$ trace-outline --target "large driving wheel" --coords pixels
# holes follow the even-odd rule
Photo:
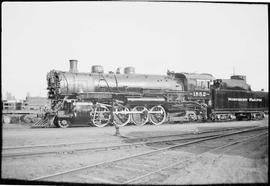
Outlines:
[[[98,106],[94,109],[93,114],[90,114],[91,118],[92,124],[97,127],[102,127],[106,126],[110,121],[111,117],[111,115],[110,111],[106,106],[100,105]]]
[[[146,107],[142,106],[137,106],[133,108],[132,111],[133,112],[131,116],[132,120],[135,125],[143,125],[147,123],[149,118],[148,117],[148,109]]]
[[[114,116],[114,121],[113,121],[115,125],[120,126],[120,127],[124,126],[130,122],[131,116],[128,112],[129,112],[129,109],[127,107],[123,106],[117,106],[115,107],[114,108],[113,114]]]
[[[149,112],[149,118],[151,123],[155,125],[159,125],[163,124],[166,119],[166,113],[165,109],[161,106],[155,106],[151,108]]]

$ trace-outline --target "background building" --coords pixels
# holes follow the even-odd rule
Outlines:
[[[13,100],[8,99],[2,100],[2,106],[3,110],[39,110],[44,108],[45,107],[50,107],[50,100],[49,100],[45,97],[26,97],[26,99],[25,100],[21,100],[11,99]]]
[[[25,99],[23,103],[22,109],[29,110],[36,110],[41,109],[45,107],[49,107],[50,105],[50,100],[49,100],[45,97],[26,97],[26,101]]]

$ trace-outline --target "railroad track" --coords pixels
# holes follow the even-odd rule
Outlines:
[[[254,128],[254,126],[249,126],[245,127],[238,127],[226,128],[215,130],[201,131],[203,132],[197,131],[196,133],[196,131],[189,133],[181,133],[169,135],[150,136],[141,138],[139,137],[131,137],[121,136],[124,140],[126,142],[131,142],[148,141],[152,139],[156,139],[172,137],[185,136],[190,135],[194,135],[194,133],[198,134],[203,134],[215,132],[220,132],[234,130],[243,129]],[[87,144],[100,143],[115,142],[119,142],[119,140],[89,140],[81,142],[65,143],[45,144],[32,145],[16,146],[4,146],[3,145],[2,150],[9,150],[24,149],[39,148],[56,147],[67,146],[76,145]]]
[[[18,146],[2,147],[2,157],[5,158],[26,157],[31,156],[45,156],[49,154],[68,154],[76,152],[89,151],[98,151],[107,150],[122,149],[142,146],[146,146],[147,144],[156,143],[172,142],[179,141],[183,141],[203,138],[216,136],[227,131],[236,130],[243,130],[243,126],[242,128],[228,128],[220,130],[213,130],[209,131],[199,132],[194,135],[194,133],[190,134],[191,133],[185,134],[178,134],[158,136],[154,136],[145,138],[125,138],[124,142],[128,142],[128,144],[121,144],[92,147],[87,146],[85,147],[80,147],[70,148],[71,146],[86,145],[92,144],[98,141],[90,141],[75,143],[63,143],[48,145],[42,145],[22,146]],[[113,141],[101,141],[101,143],[111,142]],[[26,150],[21,152],[15,152],[19,150]],[[181,137],[184,136],[188,136],[191,135],[191,137]],[[119,140],[115,140],[115,142],[119,142]],[[45,148],[55,148],[53,149],[47,149]],[[255,128],[253,127],[245,127],[248,128]],[[7,152],[9,151],[16,151],[14,152]],[[216,133],[218,134],[211,134]],[[31,150],[33,151],[28,151]]]
[[[240,140],[235,141],[231,143],[214,148],[210,150],[205,151],[194,156],[181,161],[175,162],[169,165],[153,171],[147,173],[136,177],[131,179],[124,182],[122,182],[122,184],[126,184],[135,183],[148,177],[159,174],[164,171],[171,169],[174,167],[179,167],[180,165],[180,169],[184,169],[186,167],[190,164],[191,164],[193,160],[195,160],[204,156],[206,156],[210,153],[214,152],[221,149],[226,149],[222,151],[224,152],[223,153],[227,151],[232,150],[234,147],[231,146],[238,144],[245,143],[255,138],[261,137],[262,136],[268,134],[268,131],[257,135],[250,136]],[[229,149],[226,148],[230,147],[229,148]],[[222,156],[221,154],[220,156]]]
[[[244,142],[252,139],[262,135],[268,134],[268,127],[256,127],[256,128],[241,130],[242,131],[233,132],[206,137],[200,139],[196,139],[183,143],[172,145],[166,147],[137,154],[103,162],[89,165],[48,175],[43,176],[34,178],[31,180],[45,180],[60,181],[57,178],[61,177],[61,179],[66,181],[67,178],[74,178],[79,173],[86,172],[85,174],[92,179],[92,182],[119,183],[132,183],[134,182],[172,167],[189,161],[193,158],[199,157],[198,155],[192,156],[177,161],[173,158],[180,156],[178,155],[173,157],[169,162],[169,158],[166,157],[165,161],[162,166],[153,166],[151,171],[144,171],[144,166],[146,165],[147,159],[150,156],[156,155],[158,156],[159,153],[170,152],[169,150],[176,148],[180,148],[185,147],[189,145],[213,140],[237,135],[238,138],[243,134],[242,138],[232,142],[227,143],[223,145],[205,151],[199,154],[200,155],[213,151],[231,146],[235,144]],[[107,172],[110,172],[109,178],[105,178],[99,177],[94,175],[95,172],[102,172],[108,170]],[[137,161],[141,162],[141,167],[135,169],[134,166],[129,167],[128,164],[131,162],[135,162]],[[251,136],[245,136],[246,134],[251,132],[258,132],[258,134]],[[122,178],[115,169],[122,169]],[[110,175],[114,173],[115,171],[116,175]],[[129,160],[128,163],[124,161]],[[161,159],[158,163],[162,162]],[[137,171],[135,175],[134,171]],[[168,163],[171,161],[173,163]],[[127,177],[127,172],[129,173]],[[72,176],[69,175],[72,174]]]
[[[14,146],[4,146],[3,145],[2,150],[23,149],[35,148],[52,147],[57,147],[73,145],[89,144],[96,143],[118,142],[119,142],[119,140],[87,140],[87,141],[68,143],[63,143],[45,144],[32,145]],[[146,140],[158,138],[158,139],[166,137],[171,137],[180,136],[178,135],[184,136],[192,134],[194,134],[195,133],[177,133],[179,134],[166,135],[152,136],[140,138],[138,137],[134,137],[132,138],[124,136],[120,136],[127,142],[133,142],[146,141]],[[248,128],[254,128],[254,126],[250,126],[246,127],[239,127],[227,128],[220,130],[212,130],[200,132],[200,131],[195,134],[197,134],[211,133],[212,132],[225,131],[241,129]]]
[[[29,152],[15,153],[3,153],[2,156],[4,158],[25,157],[30,156],[44,156],[50,154],[67,154],[76,152],[87,151],[94,151],[109,150],[122,149],[134,147],[145,146],[148,144],[167,142],[169,142],[185,140],[200,139],[206,137],[211,137],[219,135],[217,134],[214,135],[200,136],[195,137],[179,138],[171,140],[159,140],[144,142],[135,143],[116,145],[110,145],[97,147],[93,147],[77,148],[67,149],[59,150],[59,149],[48,151]]]

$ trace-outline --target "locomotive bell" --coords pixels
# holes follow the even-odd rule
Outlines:
[[[78,61],[76,60],[69,60],[70,62],[70,68],[69,72],[76,73],[78,72],[77,67]]]
[[[124,73],[127,74],[135,74],[135,68],[133,67],[127,67],[125,68],[124,69]]]
[[[93,65],[92,68],[92,73],[104,73],[104,71],[103,66],[99,65]]]

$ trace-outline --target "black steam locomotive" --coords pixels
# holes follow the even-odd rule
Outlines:
[[[201,74],[189,73],[176,73],[172,71],[168,71],[166,76],[158,75],[136,74],[133,67],[125,67],[123,75],[118,68],[116,73],[112,72],[105,74],[102,67],[97,65],[92,67],[92,73],[79,73],[77,69],[77,60],[70,60],[70,68],[69,72],[52,70],[47,74],[48,92],[48,98],[52,100],[52,107],[47,112],[44,120],[38,122],[34,126],[55,126],[63,128],[67,127],[72,124],[81,123],[87,123],[99,127],[103,127],[112,123],[119,126],[124,126],[129,123],[133,123],[136,125],[143,125],[147,123],[151,123],[155,125],[159,125],[167,121],[204,121],[208,119],[214,120],[249,119],[258,119],[263,117],[263,111],[268,110],[268,93],[264,92],[254,92],[246,82],[245,76],[232,76],[231,79],[216,79],[210,74],[205,73]]]

